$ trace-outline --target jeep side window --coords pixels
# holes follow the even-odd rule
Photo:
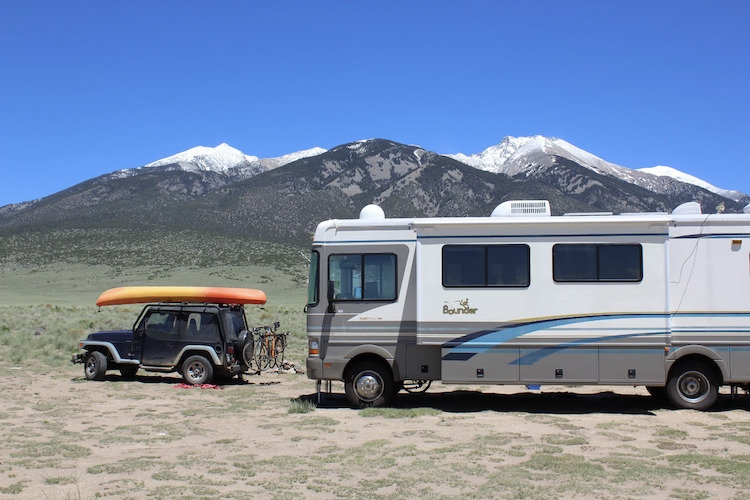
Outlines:
[[[217,317],[215,314],[193,312],[188,314],[187,318],[185,334],[186,340],[199,340],[202,342],[219,340],[219,331]]]
[[[179,323],[177,314],[173,313],[153,312],[147,317],[145,329],[148,336],[156,340],[172,340],[176,338],[178,333],[178,327]]]
[[[230,339],[236,340],[238,336],[241,331],[247,329],[245,322],[244,316],[241,310],[233,310],[229,312],[228,316],[230,323],[230,331],[227,333]]]

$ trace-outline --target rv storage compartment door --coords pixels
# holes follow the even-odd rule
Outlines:
[[[519,366],[517,362],[519,355],[519,349],[515,347],[502,348],[497,346],[483,352],[469,352],[463,351],[459,348],[442,348],[442,381],[449,383],[517,383],[519,379]]]
[[[597,382],[598,376],[598,347],[565,347],[553,345],[548,347],[522,348],[518,360],[521,382],[538,383],[550,383],[565,384],[574,383]]]

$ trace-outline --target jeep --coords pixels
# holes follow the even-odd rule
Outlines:
[[[73,355],[72,363],[83,363],[85,377],[89,380],[103,380],[108,369],[117,369],[125,378],[134,378],[139,368],[151,372],[179,372],[186,383],[193,385],[209,384],[215,379],[228,379],[235,375],[240,375],[248,369],[252,348],[252,337],[249,333],[243,307],[236,305],[171,303],[147,304],[136,321],[132,330],[116,331],[102,331],[91,334],[78,346],[86,352]]]

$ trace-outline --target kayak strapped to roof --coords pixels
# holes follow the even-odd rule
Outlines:
[[[256,289],[240,288],[181,286],[129,286],[127,287],[113,288],[102,293],[96,302],[97,306],[144,303],[153,302],[189,302],[235,304],[266,304],[266,296],[264,292]]]

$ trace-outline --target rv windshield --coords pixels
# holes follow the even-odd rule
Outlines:
[[[318,298],[319,282],[319,254],[317,251],[313,251],[311,255],[310,264],[310,270],[308,286],[308,305],[312,306],[317,304],[319,300]]]

